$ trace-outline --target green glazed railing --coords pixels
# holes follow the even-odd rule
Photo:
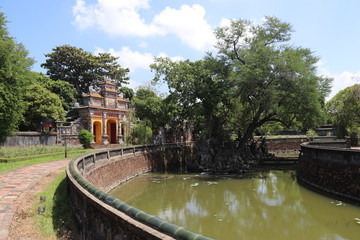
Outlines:
[[[98,161],[106,160],[111,161],[111,158],[117,156],[124,156],[129,157],[130,154],[135,155],[138,153],[145,154],[149,150],[158,150],[166,148],[182,147],[191,145],[193,143],[177,143],[175,144],[151,145],[144,145],[110,149],[100,150],[84,154],[74,158],[70,163],[68,168],[69,172],[75,181],[80,185],[88,192],[96,198],[104,203],[142,223],[167,235],[176,239],[189,240],[211,240],[211,238],[189,231],[184,228],[166,221],[162,219],[147,213],[127,204],[112,196],[98,189],[86,180],[82,175],[85,174],[87,166],[94,164]]]

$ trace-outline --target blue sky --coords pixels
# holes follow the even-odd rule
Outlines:
[[[69,44],[93,53],[102,52],[109,52],[116,56],[120,57],[119,61],[122,67],[130,68],[130,87],[135,88],[140,85],[144,85],[152,79],[153,75],[148,67],[154,56],[165,56],[175,59],[187,59],[196,60],[201,59],[206,51],[212,51],[214,42],[213,31],[228,19],[248,19],[260,24],[264,16],[275,16],[292,25],[295,31],[291,40],[294,45],[310,48],[320,59],[318,66],[318,74],[334,78],[332,96],[344,88],[360,82],[360,13],[360,1],[356,0],[271,0],[127,0],[1,0],[0,5],[0,10],[7,17],[10,34],[19,42],[24,44],[30,56],[36,60],[33,71],[46,72],[39,65],[45,61],[44,54],[51,53],[53,48],[65,44]]]

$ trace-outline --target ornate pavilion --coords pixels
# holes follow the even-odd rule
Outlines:
[[[125,141],[129,131],[129,114],[131,111],[129,108],[129,101],[123,98],[122,94],[116,90],[116,85],[108,79],[105,79],[105,81],[98,84],[100,89],[96,90],[92,88],[88,89],[90,94],[83,96],[83,105],[76,106],[77,110],[79,111],[80,121],[83,127],[93,133],[94,137],[94,142],[97,144],[121,144]]]

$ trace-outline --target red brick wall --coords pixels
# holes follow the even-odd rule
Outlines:
[[[360,204],[360,152],[343,149],[326,149],[325,147],[313,146],[312,147],[306,146],[302,146],[302,151],[298,163],[297,175],[299,180],[315,188],[344,198],[350,201]]]
[[[144,155],[137,155],[133,156],[125,157],[117,160],[113,160],[93,169],[92,171],[86,174],[85,178],[96,187],[101,190],[105,192],[109,190],[122,182],[127,180],[133,177],[144,173],[150,171],[153,167],[148,158]]]

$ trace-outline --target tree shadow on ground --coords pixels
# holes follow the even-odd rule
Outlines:
[[[52,211],[53,217],[52,215],[53,223],[54,231],[55,231],[58,239],[80,239],[78,235],[74,218],[69,202],[67,198],[67,180],[65,177],[60,183],[55,191],[54,196],[54,200],[53,198],[54,203]]]

